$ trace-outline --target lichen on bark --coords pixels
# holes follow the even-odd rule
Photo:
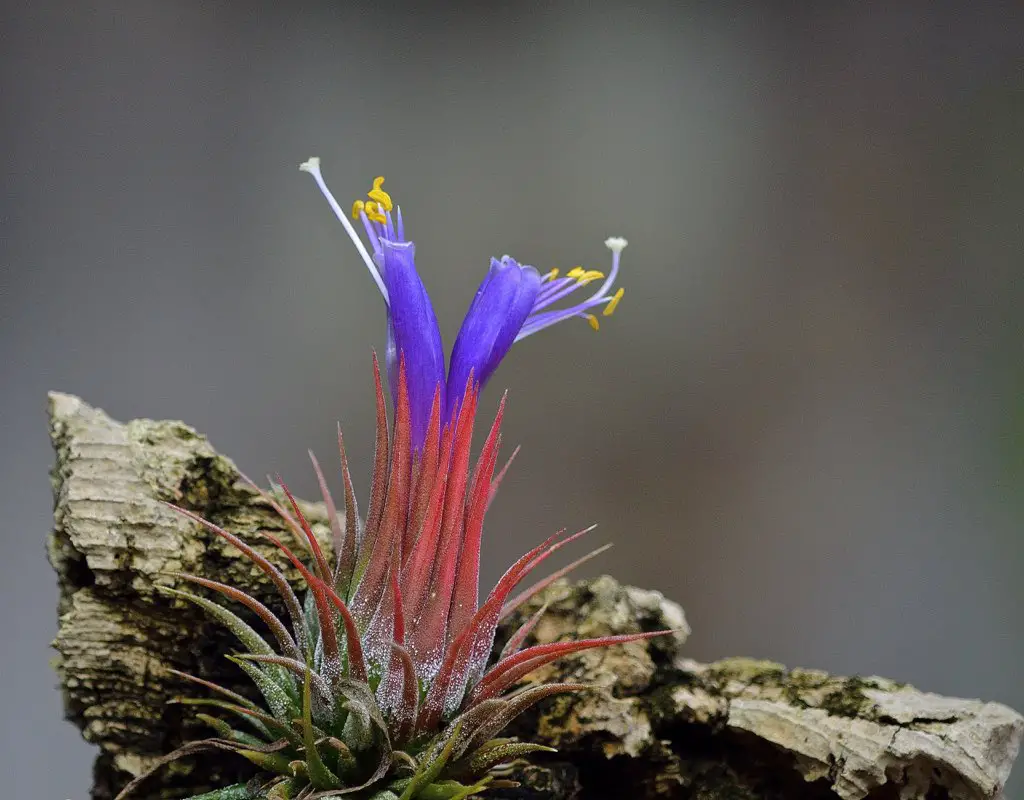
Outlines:
[[[671,628],[678,634],[614,648],[591,650],[535,673],[529,680],[572,680],[592,684],[594,691],[549,699],[517,722],[513,733],[559,747],[558,755],[509,768],[524,785],[492,794],[507,800],[629,797],[707,800],[773,800],[777,798],[949,798],[981,800],[998,797],[1017,753],[1024,720],[1000,704],[941,697],[881,678],[838,678],[822,672],[739,658],[704,665],[685,658],[686,621],[681,608],[656,592],[623,586],[608,576],[572,584],[559,581],[506,622],[502,638],[544,602],[549,606],[532,637],[537,641]],[[288,536],[275,512],[241,478],[230,460],[215,452],[206,439],[184,423],[141,420],[120,424],[74,396],[53,393],[50,399],[51,436],[57,455],[54,469],[55,525],[47,547],[60,584],[56,665],[68,717],[100,751],[95,770],[94,800],[108,800],[125,782],[197,732],[170,698],[196,691],[175,678],[169,669],[191,672],[252,696],[247,679],[221,656],[235,646],[228,635],[191,606],[165,597],[157,587],[179,585],[172,572],[184,571],[234,584],[276,609],[276,596],[264,575],[220,540],[164,505],[181,504],[234,532],[295,578],[275,549],[262,543],[261,530]],[[157,774],[147,786],[145,797],[178,797],[249,776],[242,763],[221,757],[184,761]],[[311,502],[302,506],[326,546],[329,538],[322,506]]]

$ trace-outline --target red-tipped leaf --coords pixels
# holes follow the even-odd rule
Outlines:
[[[448,633],[450,642],[461,633],[477,609],[478,604],[480,553],[483,525],[493,472],[497,460],[500,437],[500,431],[507,395],[502,397],[493,423],[477,461],[477,467],[469,490],[457,574],[455,580]]]
[[[332,544],[336,565],[340,557],[341,553],[344,548],[345,533],[330,491],[322,470],[316,457],[312,450],[307,450],[309,455],[327,513],[332,537]]]
[[[294,591],[282,572],[259,553],[236,536],[192,512],[169,503],[164,503],[171,509],[198,523],[226,541],[245,555],[271,580],[282,599],[291,619],[293,628],[300,648],[306,650],[306,635],[303,612]]]
[[[339,424],[338,429],[338,445],[344,486],[345,506],[345,536],[342,549],[337,555],[335,586],[338,592],[344,594],[346,599],[353,588],[352,582],[355,569],[357,548],[361,539],[359,525],[358,507],[347,458],[342,431]]]
[[[441,405],[440,386],[435,392],[424,442],[416,463],[409,514],[401,551],[401,563],[403,567],[410,557],[428,511],[431,491],[437,478],[440,441],[440,409]]]
[[[232,600],[246,606],[258,616],[267,626],[275,637],[284,656],[294,659],[302,659],[298,647],[278,617],[262,603],[246,593],[228,585],[186,573],[171,573],[182,579],[218,592]]]
[[[286,485],[279,480],[278,482],[290,503],[295,515],[308,542],[314,557],[314,563],[316,567],[318,576],[325,582],[332,582],[332,572],[317,539],[305,517],[302,513],[295,498]]]
[[[367,675],[367,668],[359,633],[354,619],[347,606],[341,598],[329,584],[323,583],[321,587],[330,601],[339,612],[345,629],[349,676],[355,680],[366,681]]]
[[[375,351],[373,357],[373,367],[375,386],[376,416],[376,426],[374,464],[371,485],[370,501],[364,527],[364,541],[360,543],[358,562],[362,565],[366,560],[363,550],[372,548],[374,537],[381,521],[387,489],[388,477],[388,468],[390,453],[388,427],[385,403],[378,361]]]
[[[592,559],[605,552],[613,546],[610,542],[577,559],[535,583],[506,602],[499,615],[499,621],[503,621],[519,607],[558,580]]]
[[[676,633],[675,629],[651,632],[615,635],[588,639],[539,645],[521,651],[497,663],[471,691],[468,702],[472,704],[494,696],[504,691],[514,683],[540,667],[564,657],[590,649],[615,645]]]
[[[286,555],[303,577],[313,594],[317,610],[326,663],[325,670],[328,674],[328,678],[332,683],[341,677],[341,665],[337,637],[333,617],[324,588],[325,584],[309,571],[303,563],[280,540],[268,533],[263,534]]]
[[[367,530],[364,552],[360,553],[360,577],[352,605],[353,614],[363,629],[370,624],[387,591],[388,572],[397,556],[407,519],[409,499],[409,485],[411,465],[411,420],[404,362],[404,358],[399,365],[399,383],[395,413],[394,440],[386,498],[379,528],[375,531]]]

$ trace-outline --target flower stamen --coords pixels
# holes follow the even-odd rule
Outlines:
[[[586,270],[579,266],[573,268],[562,278],[544,276],[544,286],[538,294],[531,312],[515,339],[517,341],[570,318],[584,318],[594,330],[599,330],[599,319],[589,310],[602,307],[602,316],[612,316],[624,294],[622,287],[610,294],[618,274],[622,250],[627,246],[626,240],[619,237],[611,237],[604,243],[612,253],[612,267],[608,274],[595,270]],[[572,294],[579,288],[602,278],[603,282],[596,292],[587,299],[567,308],[544,311],[556,302]]]
[[[338,219],[342,224],[368,269],[386,303],[389,303],[388,292],[381,275],[362,241],[323,179],[320,167],[320,158],[312,157],[300,165],[300,169],[312,175],[318,187]]]

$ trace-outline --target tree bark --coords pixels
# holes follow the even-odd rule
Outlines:
[[[684,657],[686,622],[681,608],[656,592],[626,587],[606,577],[571,585],[561,580],[521,612],[530,613],[545,601],[551,604],[533,636],[539,641],[672,627],[678,635],[585,653],[537,673],[531,680],[572,679],[601,687],[583,695],[553,698],[516,724],[515,734],[559,747],[557,757],[511,767],[523,788],[493,793],[504,798],[824,798],[959,798],[977,800],[999,797],[1018,750],[1024,719],[1005,705],[931,695],[882,678],[845,678],[741,658],[701,665]],[[158,593],[157,586],[178,586],[174,572],[189,572],[236,585],[276,608],[276,596],[263,574],[221,541],[163,504],[179,504],[234,532],[295,578],[295,573],[259,535],[260,530],[289,535],[270,506],[242,482],[234,465],[193,429],[179,422],[137,420],[122,425],[74,396],[50,395],[51,437],[57,454],[53,475],[55,526],[47,545],[60,585],[57,669],[63,689],[66,714],[100,750],[95,769],[94,800],[105,800],[159,757],[199,732],[186,714],[167,700],[197,691],[168,672],[182,669],[252,696],[244,676],[222,657],[234,647],[229,635],[191,606]],[[150,779],[143,797],[176,797],[246,777],[246,764],[222,757],[177,763]],[[330,543],[323,507],[313,502],[301,505],[326,547]],[[504,628],[504,637],[522,617],[521,613]]]

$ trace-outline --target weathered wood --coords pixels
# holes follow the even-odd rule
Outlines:
[[[670,627],[680,630],[678,636],[585,653],[537,674],[533,680],[557,677],[586,681],[606,690],[550,700],[518,724],[517,733],[560,747],[556,759],[517,771],[525,788],[494,793],[504,797],[779,798],[949,797],[976,800],[999,797],[1017,752],[1024,720],[1004,705],[936,696],[880,678],[836,678],[820,672],[737,658],[705,665],[684,658],[686,621],[680,608],[657,593],[623,586],[606,577],[574,585],[559,582],[546,593],[549,609],[534,635],[539,641]],[[186,571],[232,583],[275,605],[274,593],[262,574],[215,537],[162,504],[182,504],[237,534],[284,568],[283,560],[260,540],[259,530],[282,532],[282,524],[264,500],[241,482],[235,466],[183,423],[140,420],[121,425],[73,396],[53,393],[50,399],[51,434],[57,456],[54,472],[55,528],[49,540],[49,555],[60,582],[59,631],[55,645],[67,716],[100,748],[93,797],[100,800],[194,732],[170,698],[195,690],[172,677],[168,669],[189,671],[251,694],[244,678],[221,655],[233,647],[230,637],[190,606],[159,595],[156,587],[177,585],[173,572]],[[197,790],[220,780],[246,775],[244,766],[221,758],[181,764],[153,779],[146,796],[175,797],[182,786]],[[329,540],[321,506],[303,504],[324,544]]]

